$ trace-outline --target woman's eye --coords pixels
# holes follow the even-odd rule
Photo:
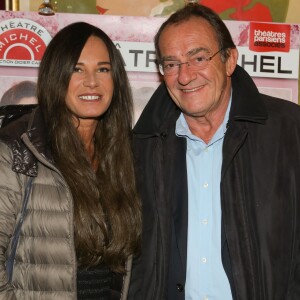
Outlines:
[[[76,67],[75,65],[74,70],[73,72],[75,73],[78,73],[82,71],[80,67]]]
[[[106,67],[101,67],[99,70],[100,73],[106,73],[110,72],[110,68]]]

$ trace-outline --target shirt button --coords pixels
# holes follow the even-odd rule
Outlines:
[[[183,292],[184,288],[182,284],[178,283],[177,282],[176,287],[179,292]]]
[[[203,225],[207,225],[208,224],[208,220],[207,219],[203,219],[202,222]]]
[[[201,262],[205,264],[207,262],[207,258],[203,257],[201,260]]]
[[[208,183],[204,183],[203,186],[204,188],[208,188]]]
[[[208,300],[208,297],[206,296],[202,299],[204,300]]]

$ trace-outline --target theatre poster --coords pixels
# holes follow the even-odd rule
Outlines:
[[[136,120],[149,99],[161,81],[156,64],[153,40],[155,33],[165,19],[161,17],[137,17],[89,14],[58,13],[53,16],[42,16],[35,12],[24,12],[0,11],[0,100],[7,89],[20,82],[28,80],[36,82],[39,64],[45,50],[55,33],[68,24],[80,21],[88,22],[104,30],[112,39],[124,58],[125,66],[128,73],[134,99]],[[236,21],[225,21],[239,52],[238,64],[244,68],[252,77],[261,92],[293,102],[298,103],[299,49],[300,24],[273,23]]]

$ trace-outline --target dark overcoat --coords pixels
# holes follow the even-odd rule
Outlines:
[[[222,236],[222,261],[230,282],[233,298],[241,300],[267,300],[300,299],[300,109],[297,104],[260,94],[250,76],[238,65],[232,77],[232,101],[229,119],[223,145],[223,158],[221,180]],[[175,136],[175,124],[180,112],[169,96],[163,83],[153,95],[141,116],[134,129],[134,145],[138,182],[143,204],[143,238],[141,255],[134,263],[129,299],[142,300],[183,300],[186,273],[188,200],[186,161],[186,142],[184,138]]]

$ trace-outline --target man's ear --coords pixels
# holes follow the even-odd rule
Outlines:
[[[228,48],[229,54],[229,55],[226,61],[226,72],[227,76],[231,76],[235,69],[237,64],[238,54],[238,50],[235,48],[230,48],[229,50]]]

